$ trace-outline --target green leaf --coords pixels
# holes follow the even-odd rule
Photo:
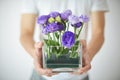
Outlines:
[[[72,52],[74,53],[70,53],[70,58],[77,58],[78,56],[78,52]]]
[[[64,27],[64,32],[66,29],[66,22],[62,21],[62,23]]]
[[[78,38],[80,36],[78,34],[74,34],[76,35],[75,38]]]
[[[59,43],[53,40],[48,40],[49,43],[50,41],[50,46],[59,46]]]
[[[52,53],[56,54],[57,52],[57,48],[55,47],[51,47],[51,53]]]
[[[44,39],[45,44],[48,46],[50,45],[50,44],[47,39]]]
[[[59,43],[53,40],[44,39],[44,43],[45,42],[47,46],[59,46]]]
[[[74,46],[71,46],[73,47],[69,50],[76,51],[77,50],[79,45],[80,45],[80,41],[79,40],[75,42]]]
[[[63,49],[63,54],[67,54],[69,51],[69,49],[67,48],[65,49]]]
[[[57,33],[55,33],[55,36],[58,40],[59,38],[59,34]]]
[[[78,41],[80,40],[76,41],[75,46],[78,45],[79,45],[80,41]]]

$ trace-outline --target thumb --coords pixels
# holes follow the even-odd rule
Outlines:
[[[80,43],[82,44],[82,48],[84,54],[85,53],[87,48],[86,40],[80,40]]]
[[[37,56],[41,56],[42,50],[43,42],[38,42],[36,43],[35,44],[35,49]]]

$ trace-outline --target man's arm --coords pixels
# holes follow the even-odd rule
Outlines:
[[[56,74],[57,73],[52,73],[52,70],[50,69],[43,69],[42,64],[42,49],[43,43],[41,42],[35,43],[34,38],[33,40],[34,32],[35,23],[37,15],[33,14],[24,14],[22,15],[21,24],[21,30],[20,39],[21,43],[24,48],[32,57],[34,61],[34,65],[37,72],[41,75],[51,76]]]
[[[36,19],[36,15],[34,14],[23,14],[21,18],[21,30],[20,37],[20,41],[25,50],[34,58],[35,56],[34,52],[35,54],[34,50],[35,52],[34,48],[34,45],[35,43],[33,39],[34,31],[35,23]]]
[[[93,58],[100,49],[102,46],[104,42],[104,27],[105,23],[104,16],[104,12],[102,11],[98,11],[100,12],[92,12],[91,14],[92,28],[92,34],[90,42],[88,43],[87,52],[88,52],[90,56],[90,60],[94,59]]]

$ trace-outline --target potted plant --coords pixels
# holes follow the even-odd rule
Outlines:
[[[82,15],[79,17],[75,15],[72,15],[72,11],[71,10],[67,10],[61,13],[55,11],[50,13],[51,14],[46,15],[42,15],[38,17],[38,25],[39,23],[41,28],[42,26],[42,34],[46,36],[48,38],[44,38],[44,44],[42,52],[43,56],[43,67],[46,68],[52,68],[53,71],[60,71],[58,72],[65,71],[74,71],[78,68],[82,67],[82,46],[79,39],[79,34],[80,36],[83,26],[84,28],[84,22],[85,24],[88,20],[88,17],[84,15]]]

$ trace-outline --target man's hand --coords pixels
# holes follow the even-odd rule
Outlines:
[[[50,69],[43,69],[42,58],[42,50],[43,42],[39,42],[35,44],[35,53],[36,55],[34,59],[34,65],[37,72],[41,75],[51,76],[56,74],[57,73],[52,73],[52,70]]]
[[[83,51],[82,56],[83,54],[82,58],[83,56],[82,61],[82,68],[78,69],[78,71],[77,72],[73,72],[73,74],[79,74],[77,75],[82,74],[87,72],[87,71],[91,69],[91,63],[89,62],[91,62],[88,52],[87,54],[86,45],[86,41],[84,40],[79,41],[81,42],[82,46],[82,53]]]

